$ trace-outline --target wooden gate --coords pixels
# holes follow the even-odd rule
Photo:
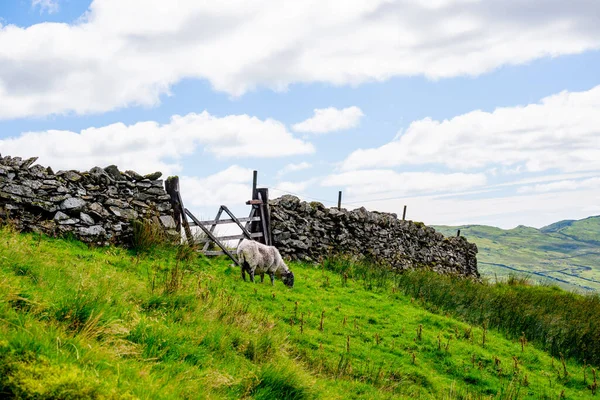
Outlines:
[[[166,189],[171,197],[177,231],[181,232],[182,225],[189,245],[204,245],[198,250],[207,256],[226,255],[230,258],[239,266],[239,262],[232,251],[224,242],[234,240],[239,240],[238,244],[245,238],[258,241],[268,245],[272,245],[272,239],[270,225],[270,212],[268,204],[268,188],[256,188],[257,176],[257,171],[254,171],[253,180],[252,199],[245,203],[251,206],[249,216],[244,218],[237,218],[226,205],[221,205],[213,220],[199,220],[187,209],[183,205],[179,188],[178,176],[167,178]],[[237,235],[217,236],[215,230],[217,226],[223,224],[235,224],[241,229],[242,233]],[[190,227],[199,227],[206,237],[194,238]],[[212,242],[221,250],[209,250]],[[230,218],[221,219],[223,212]],[[188,216],[192,222],[186,221]]]

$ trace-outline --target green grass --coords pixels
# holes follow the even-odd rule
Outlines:
[[[457,228],[461,230],[461,235],[477,245],[479,250],[478,257],[479,272],[486,277],[504,279],[513,273],[529,274],[531,278],[541,282],[556,284],[569,290],[590,291],[600,291],[600,216],[574,221],[561,221],[540,229],[521,226],[513,229],[505,230],[489,226],[473,225],[453,227],[449,226],[438,226],[434,228],[446,235],[456,235]]]
[[[489,328],[483,345],[483,328],[459,321],[424,299],[407,297],[386,274],[371,273],[362,265],[334,262],[319,266],[290,264],[296,276],[296,287],[290,290],[277,280],[275,286],[242,282],[238,268],[231,267],[229,260],[190,257],[174,248],[157,249],[139,254],[116,248],[90,249],[80,242],[17,234],[5,229],[0,230],[0,395],[21,398],[145,398],[150,399],[207,398],[305,399],[316,398],[349,399],[419,398],[424,399],[558,399],[562,392],[565,398],[591,398],[592,368],[586,368],[586,384],[583,365],[572,359],[565,360],[566,374],[560,361],[528,342],[523,350],[518,339],[507,339],[501,331]]]

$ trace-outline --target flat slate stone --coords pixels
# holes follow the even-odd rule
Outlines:
[[[95,214],[99,217],[104,217],[109,215],[108,211],[99,203],[96,202],[89,205],[89,211]]]
[[[145,175],[144,178],[147,179],[151,180],[155,180],[159,179],[162,175],[162,172],[158,172],[158,171],[153,173]]]
[[[94,225],[95,223],[94,219],[92,217],[85,213],[81,212],[80,214],[80,218],[82,222],[88,225]]]
[[[70,217],[66,214],[60,211],[57,211],[53,219],[56,221],[60,221],[69,219]]]
[[[65,199],[61,204],[61,209],[64,210],[70,210],[68,209],[76,210],[80,209],[84,207],[86,203],[86,201],[82,199],[74,197],[72,197]]]
[[[160,216],[160,220],[163,226],[168,229],[174,229],[176,226],[176,224],[172,216],[165,215],[161,215],[163,216]]]
[[[72,182],[77,182],[82,179],[82,176],[79,174],[73,171],[68,171],[62,176],[66,179],[67,179]]]
[[[34,193],[32,189],[30,187],[26,186],[19,185],[13,184],[6,184],[2,190],[5,192],[16,195],[24,197],[34,197]]]
[[[93,225],[95,226],[85,227],[80,227],[78,230],[81,235],[88,236],[95,236],[106,235],[106,231],[102,226],[98,225]]]
[[[135,211],[131,209],[123,209],[118,207],[112,206],[108,208],[118,217],[128,219],[135,219],[138,217],[138,213]]]

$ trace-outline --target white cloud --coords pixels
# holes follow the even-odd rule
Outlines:
[[[600,177],[591,178],[582,180],[563,180],[549,183],[532,185],[533,186],[523,186],[518,189],[518,193],[542,193],[560,191],[570,191],[585,188],[600,188]]]
[[[58,0],[32,0],[32,7],[34,8],[39,7],[40,11],[40,13],[47,12],[50,14],[58,12],[59,8]]]
[[[359,202],[356,207],[364,206],[369,209],[392,212],[402,215],[403,205],[407,205],[407,219],[424,222],[429,225],[448,225],[481,224],[490,225],[505,228],[512,228],[523,224],[538,228],[563,219],[578,219],[600,214],[600,205],[597,201],[600,197],[600,188],[581,188],[580,190],[538,194],[512,195],[482,198],[476,197],[466,198],[459,194],[455,197],[447,196],[430,196],[408,197],[401,199],[387,199],[379,201]],[[355,199],[348,199],[352,203]]]
[[[347,195],[357,197],[379,193],[394,192],[395,196],[412,195],[416,193],[449,191],[454,192],[485,185],[486,179],[485,174],[447,173],[415,172],[397,172],[390,170],[362,170],[345,172],[328,176],[321,181],[322,186],[344,187]]]
[[[203,178],[184,176],[180,178],[180,186],[182,189],[182,197],[186,207],[206,207],[219,206],[223,204],[228,205],[241,205],[251,198],[252,182],[252,170],[235,165],[232,165],[226,169],[211,175]]]
[[[449,0],[432,3],[414,0],[301,1],[231,0],[216,2],[180,0],[174,8],[162,0],[94,0],[85,16],[75,24],[43,23],[25,28],[9,25],[0,28],[0,118],[14,118],[52,114],[100,112],[133,105],[155,106],[163,95],[168,95],[171,86],[185,78],[206,80],[217,90],[236,96],[260,86],[283,91],[290,83],[319,82],[342,85],[385,80],[395,76],[425,76],[432,79],[483,74],[504,65],[521,64],[540,58],[579,53],[600,47],[599,3],[587,0],[542,0],[487,1]]]
[[[364,115],[362,111],[359,107],[354,106],[341,109],[342,110],[332,107],[321,109],[314,109],[314,116],[299,123],[293,125],[292,129],[297,132],[310,133],[325,133],[349,129],[358,126],[360,120]]]
[[[501,165],[506,167],[523,165],[525,171],[534,172],[555,169],[566,171],[578,171],[600,169],[600,85],[588,91],[580,92],[563,92],[544,98],[538,103],[525,106],[498,108],[492,112],[474,111],[441,122],[426,118],[411,123],[408,129],[395,140],[378,148],[357,150],[350,154],[342,164],[344,170],[384,166],[442,164],[452,169],[464,170],[495,165]]]
[[[316,200],[328,203],[328,200],[315,198],[307,195],[307,192],[315,187],[319,182],[321,178],[317,177],[313,177],[302,181],[289,181],[279,182],[269,187],[270,197],[274,198],[289,194],[295,195],[304,200],[309,201]]]
[[[310,185],[314,183],[314,180],[307,180],[305,181],[293,182],[291,181],[279,182],[276,188],[273,188],[274,191],[278,192],[299,194],[305,191]]]
[[[279,178],[286,174],[311,168],[312,166],[313,165],[307,162],[301,162],[299,163],[292,163],[285,165],[282,169],[278,171],[277,176]]]
[[[204,151],[219,158],[236,157],[281,157],[315,152],[311,144],[293,137],[280,122],[270,119],[263,120],[245,115],[231,115],[223,117],[215,117],[205,111],[199,114],[193,113],[182,116],[174,115],[167,124],[160,124],[154,121],[139,122],[132,125],[117,123],[98,128],[87,128],[78,133],[69,131],[57,131],[29,132],[17,137],[0,140],[0,153],[24,157],[39,156],[39,162],[57,168],[87,169],[97,165],[117,164],[121,169],[133,169],[141,173],[160,170],[167,175],[182,169],[179,161],[182,156],[196,153],[199,158],[202,154],[195,149],[201,145]],[[266,141],[270,146],[263,146]]]

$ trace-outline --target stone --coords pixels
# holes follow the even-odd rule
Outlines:
[[[151,187],[151,188],[146,190],[145,193],[148,194],[156,195],[160,196],[161,195],[165,195],[166,193],[164,189],[155,187]]]
[[[51,186],[54,187],[58,187],[60,184],[57,180],[53,179],[45,179],[41,182],[45,185]]]
[[[139,201],[144,202],[153,198],[153,196],[148,194],[140,193],[136,193],[135,195],[134,193],[134,198]]]
[[[101,218],[105,217],[109,215],[109,213],[100,203],[96,202],[91,204],[90,204],[88,208],[90,212],[94,214],[98,217]]]
[[[137,181],[143,180],[144,178],[143,176],[132,170],[127,170],[122,174],[130,178]]]
[[[56,221],[61,221],[69,219],[70,217],[66,214],[60,211],[57,211],[53,219]]]
[[[94,168],[90,169],[89,174],[96,183],[100,183],[107,184],[114,181],[114,179],[103,169],[99,167],[92,167]]]
[[[14,184],[6,184],[2,189],[4,192],[12,194],[23,197],[34,197],[34,193],[32,189],[30,187],[22,185]]]
[[[158,172],[158,171],[153,173],[145,175],[144,178],[147,179],[151,180],[155,180],[159,179],[162,175],[162,172]]]
[[[74,225],[78,223],[79,223],[80,220],[76,218],[70,218],[68,219],[59,221],[58,223],[61,225]]]
[[[30,206],[39,208],[43,210],[51,213],[57,211],[58,207],[54,204],[53,203],[36,198],[37,199],[33,199],[30,201],[25,201],[23,202],[27,202]]]
[[[35,191],[39,189],[43,186],[43,182],[41,182],[37,180],[22,180],[22,184],[30,188]]]
[[[66,194],[62,195],[56,196],[50,196],[48,200],[51,202],[57,203],[62,202],[67,199],[71,197],[70,195]]]
[[[94,219],[89,215],[85,213],[81,212],[80,215],[80,220],[84,223],[88,225],[94,225],[95,223]]]
[[[136,206],[142,208],[149,208],[149,207],[146,203],[136,200],[132,200],[131,203],[131,205]]]
[[[156,209],[160,212],[163,213],[172,209],[172,207],[171,203],[161,203],[156,205]]]
[[[83,227],[79,227],[78,230],[79,234],[86,236],[97,236],[106,235],[106,231],[102,226],[98,225],[93,225],[95,226]]]
[[[123,177],[121,173],[116,165],[111,165],[105,168],[104,167],[104,171],[113,179],[118,181],[123,179]]]
[[[172,216],[166,215],[162,215],[158,218],[160,218],[160,221],[163,226],[168,229],[173,229],[177,226],[176,225],[175,221]]]
[[[109,207],[109,208],[113,213],[115,215],[118,217],[130,220],[137,219],[138,217],[138,213],[134,210],[126,208],[125,209],[113,206]]]
[[[82,199],[74,197],[71,197],[66,199],[61,203],[60,208],[63,210],[79,210],[81,209],[86,205],[86,201]]]
[[[121,208],[126,208],[129,206],[127,202],[114,198],[110,198],[103,203],[107,206],[115,206]]]
[[[81,180],[82,178],[83,177],[79,174],[73,171],[66,171],[63,175],[64,178],[72,182],[77,182]]]
[[[150,188],[152,185],[149,181],[147,182],[140,181],[142,182],[136,182],[135,186],[142,188]]]

